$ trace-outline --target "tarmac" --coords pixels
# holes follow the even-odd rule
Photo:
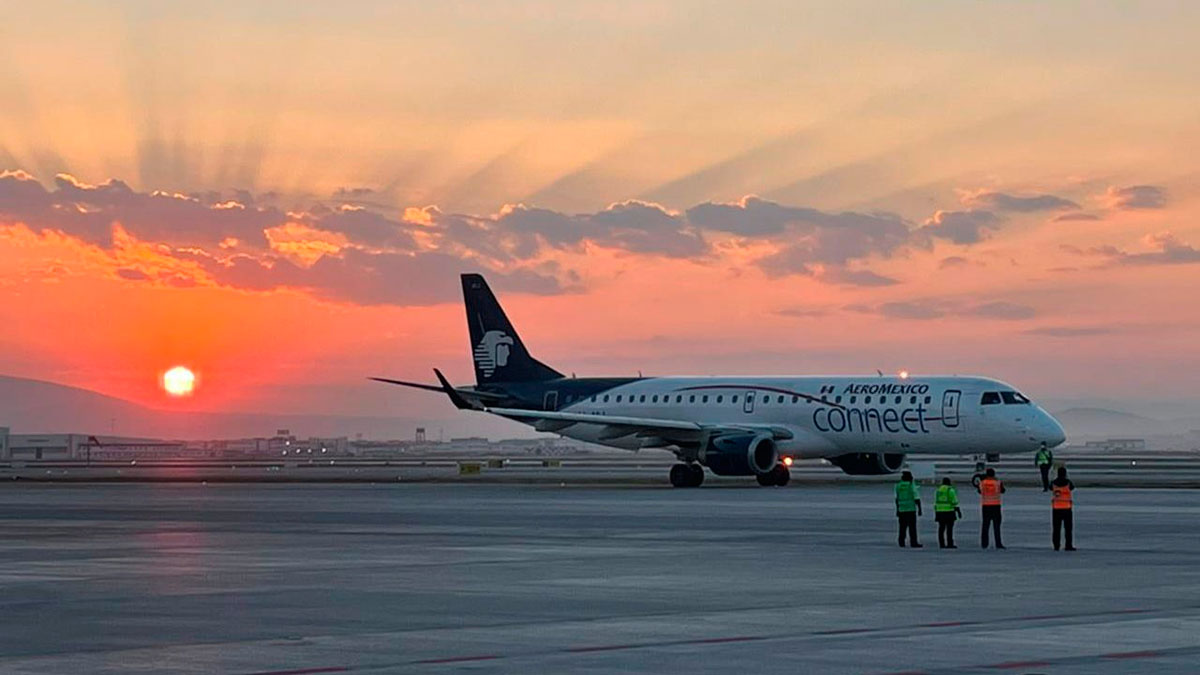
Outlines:
[[[0,486],[0,673],[240,673],[643,672],[1018,673],[1196,672],[1200,661],[1200,493],[1192,490],[1079,489],[1076,516],[1078,553],[1055,552],[1050,548],[1048,500],[1039,489],[1013,488],[1005,498],[1005,551],[979,550],[977,498],[961,488],[966,519],[957,530],[958,550],[938,550],[931,509],[921,521],[924,550],[897,548],[889,484],[797,485],[783,489],[731,486],[676,491],[666,487],[492,484],[330,484],[36,483],[13,481]]]

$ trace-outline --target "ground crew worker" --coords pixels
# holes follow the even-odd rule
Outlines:
[[[1043,442],[1040,447],[1035,456],[1035,465],[1039,468],[1041,476],[1043,491],[1046,492],[1050,490],[1049,477],[1048,479],[1050,469],[1053,463],[1053,455],[1047,446],[1047,444]]]
[[[895,487],[895,503],[899,529],[898,542],[900,547],[905,547],[906,534],[912,548],[919,548],[924,547],[918,542],[917,529],[917,517],[922,514],[922,507],[918,488],[910,471],[904,471],[900,480]]]
[[[1073,545],[1073,493],[1074,487],[1073,482],[1068,479],[1065,467],[1059,467],[1056,478],[1052,483],[1052,525],[1053,531],[1052,540],[1055,551],[1060,550],[1060,532],[1065,529],[1065,551],[1075,551],[1076,549]]]
[[[1002,483],[996,477],[995,470],[989,467],[977,490],[981,496],[982,525],[981,536],[981,547],[987,550],[989,543],[989,525],[994,529],[995,549],[1004,549],[1001,538],[1001,496],[1006,490]]]
[[[938,524],[938,540],[940,548],[956,549],[953,535],[954,525],[957,518],[961,518],[962,514],[956,490],[953,486],[949,477],[944,477],[935,494],[935,517]]]

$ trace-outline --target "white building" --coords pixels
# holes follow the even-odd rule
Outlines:
[[[0,427],[0,460],[120,460],[144,457],[176,457],[185,449],[183,443],[146,439],[100,437],[98,443],[92,441],[93,435],[71,433],[49,434],[11,434],[8,427]]]
[[[10,434],[7,428],[0,428],[0,435],[4,436],[0,443],[0,449],[3,453],[3,459],[20,460],[34,460],[49,459],[63,460],[76,458],[78,453],[86,451],[88,436],[80,434]]]

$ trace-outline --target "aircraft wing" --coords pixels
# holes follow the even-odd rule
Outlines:
[[[634,435],[659,438],[669,442],[696,442],[706,436],[734,433],[769,433],[774,439],[785,440],[793,437],[793,432],[783,427],[764,425],[742,425],[738,424],[708,425],[688,421],[638,417],[488,407],[485,411],[501,416],[534,422],[535,429],[548,432],[557,432],[578,424],[586,424],[604,427],[599,437],[604,441]]]

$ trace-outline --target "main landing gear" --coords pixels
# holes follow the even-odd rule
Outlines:
[[[766,487],[775,486],[782,487],[787,485],[790,480],[790,470],[783,464],[778,464],[769,472],[755,477],[760,486]]]
[[[704,469],[699,464],[693,463],[680,463],[672,466],[669,474],[671,485],[678,488],[689,487],[698,487],[703,483],[704,477]]]

